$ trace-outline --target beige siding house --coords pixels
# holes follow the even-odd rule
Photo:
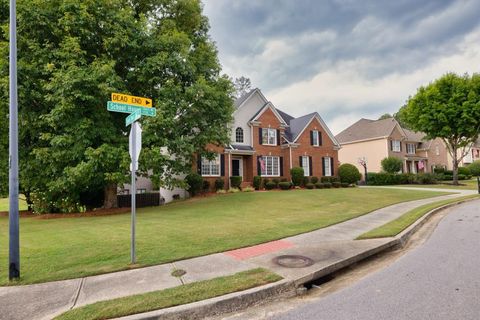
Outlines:
[[[402,172],[415,173],[422,173],[432,172],[433,167],[447,167],[448,162],[447,151],[443,143],[440,139],[432,140],[424,140],[424,134],[415,132],[402,128],[398,122],[392,118],[377,120],[361,119],[337,135],[336,138],[342,147],[339,151],[339,159],[340,163],[349,163],[358,167],[361,173],[363,169],[359,163],[359,159],[366,159],[367,163],[367,170],[370,172],[381,172],[381,160],[390,156],[397,157],[402,160],[403,164]]]

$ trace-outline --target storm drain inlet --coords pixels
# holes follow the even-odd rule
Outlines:
[[[297,255],[283,255],[281,256],[275,257],[273,260],[274,263],[283,267],[290,268],[302,268],[310,266],[314,264],[314,261],[310,258],[305,256]]]

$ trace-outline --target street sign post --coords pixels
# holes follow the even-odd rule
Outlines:
[[[107,110],[114,112],[127,113],[129,114],[125,120],[126,127],[127,126],[131,125],[131,128],[129,138],[129,152],[131,159],[131,234],[131,263],[136,264],[135,245],[136,221],[136,170],[138,170],[138,161],[141,149],[141,139],[142,131],[138,121],[142,115],[152,117],[156,116],[156,109],[152,107],[152,99],[127,95],[116,93],[112,93],[112,101],[107,101]]]
[[[143,107],[149,107],[151,108],[153,106],[152,99],[142,97],[138,97],[124,94],[117,93],[113,93],[112,92],[111,97],[112,102],[115,102],[125,104],[138,106]]]

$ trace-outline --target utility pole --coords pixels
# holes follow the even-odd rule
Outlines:
[[[16,32],[16,0],[10,0],[10,36],[9,43],[10,47],[9,54],[9,280],[20,278],[19,232],[19,211],[18,196],[19,192],[18,169],[18,114],[17,81],[17,55]]]

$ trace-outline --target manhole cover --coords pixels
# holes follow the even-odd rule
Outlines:
[[[178,269],[174,270],[171,274],[172,276],[177,277],[181,277],[186,274],[186,271],[181,269]]]
[[[304,256],[298,255],[282,255],[284,256],[279,256],[273,259],[273,262],[281,266],[288,268],[301,268],[310,266],[314,264],[314,261],[310,258]]]

